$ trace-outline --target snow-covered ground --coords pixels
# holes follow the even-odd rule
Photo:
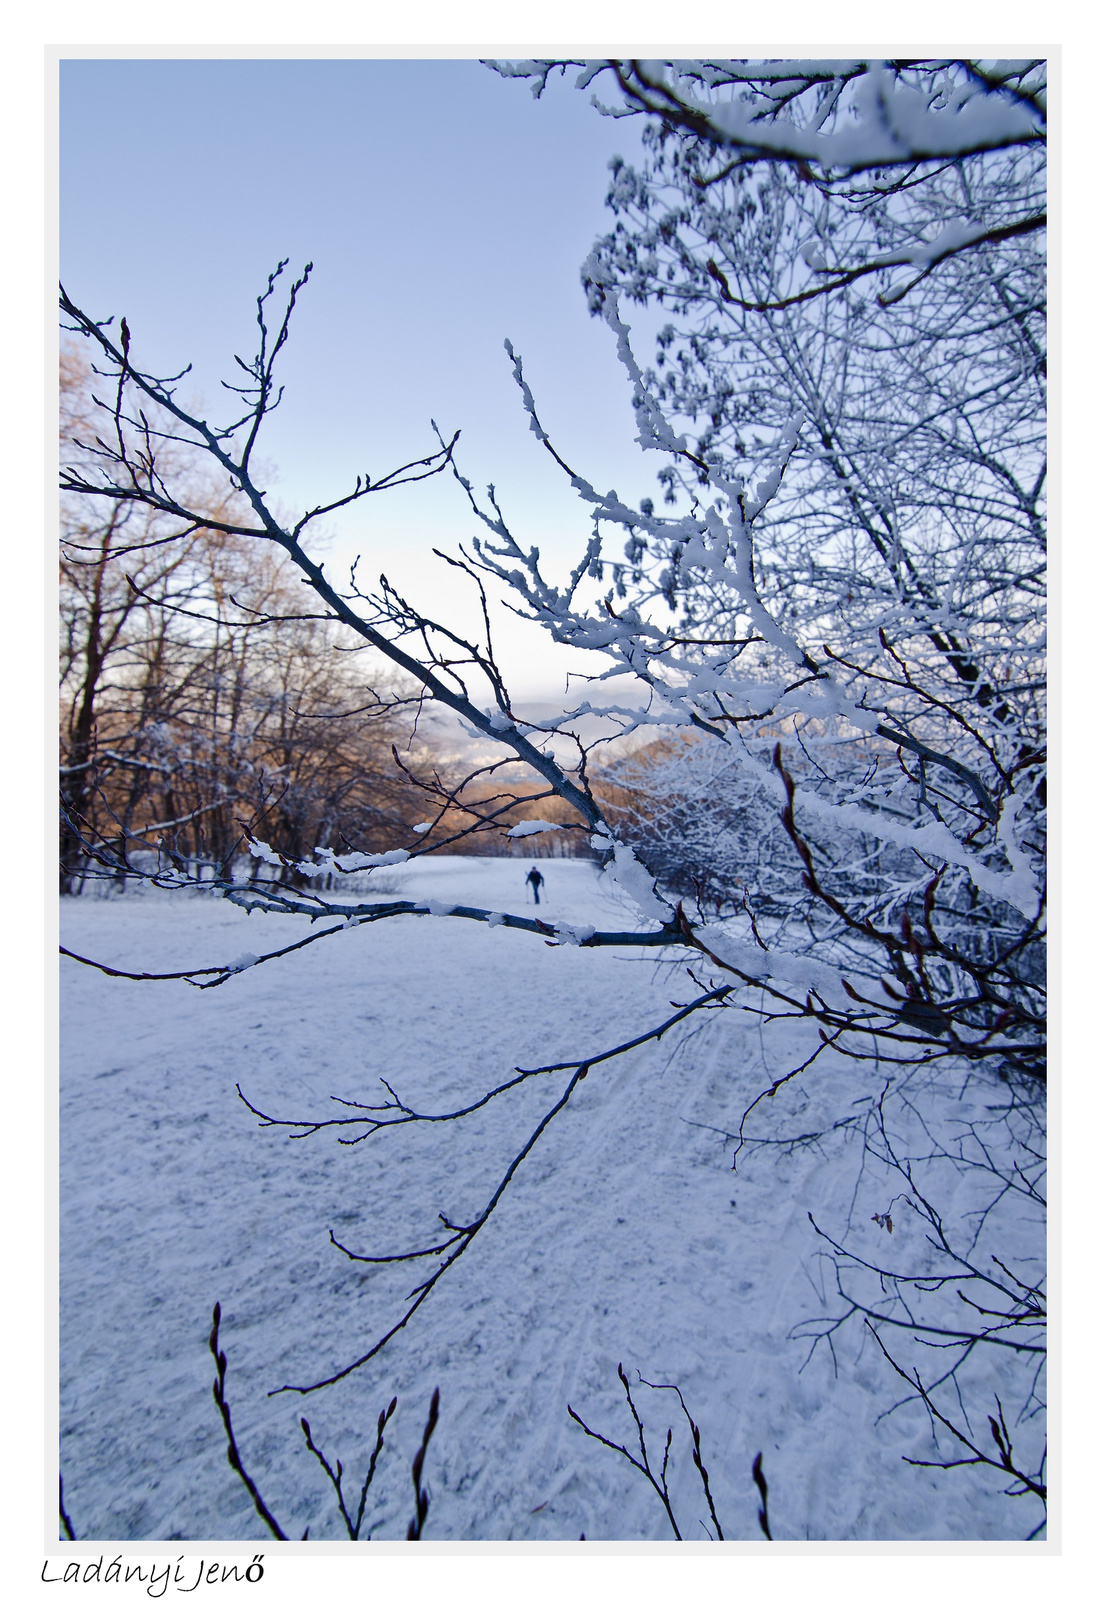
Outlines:
[[[921,1224],[900,1206],[892,1239],[872,1221],[896,1192],[849,1127],[816,1146],[750,1145],[733,1171],[734,1131],[748,1103],[818,1043],[808,1024],[735,1011],[686,1021],[664,1039],[594,1069],[536,1146],[475,1243],[388,1348],[341,1384],[305,1396],[267,1391],[321,1379],[363,1353],[401,1314],[421,1265],[359,1266],[333,1248],[328,1229],[353,1251],[376,1256],[441,1241],[438,1212],[463,1223],[480,1209],[564,1080],[540,1078],[469,1120],[387,1130],[350,1149],[327,1130],[301,1141],[259,1126],[234,1089],[276,1116],[333,1115],[334,1101],[377,1099],[381,1076],[420,1110],[450,1109],[522,1067],[582,1057],[654,1025],[696,995],[684,966],[627,951],[554,948],[528,934],[428,916],[352,930],[204,992],[179,982],[133,983],[63,961],[61,1104],[61,1462],[70,1517],[85,1539],[257,1539],[262,1527],[226,1460],[207,1343],[213,1302],[222,1302],[228,1393],[243,1459],[291,1537],[343,1537],[330,1486],[304,1446],[299,1417],[352,1481],[366,1466],[379,1407],[399,1395],[366,1520],[376,1538],[403,1538],[412,1509],[409,1471],[434,1387],[441,1387],[441,1419],[428,1453],[429,1539],[668,1539],[666,1512],[639,1472],[581,1431],[566,1409],[628,1447],[638,1443],[615,1370],[624,1363],[658,1464],[671,1424],[673,1501],[685,1538],[705,1538],[706,1511],[676,1395],[637,1388],[636,1376],[679,1385],[697,1423],[725,1537],[759,1540],[750,1461],[762,1451],[776,1539],[1023,1539],[1038,1520],[1035,1500],[1004,1497],[1004,1479],[987,1469],[923,1470],[900,1458],[933,1456],[934,1441],[920,1402],[896,1407],[906,1390],[858,1324],[830,1351],[793,1336],[797,1325],[833,1306],[832,1277],[807,1214],[851,1247],[900,1265],[920,1242]],[[63,943],[118,968],[168,971],[261,953],[288,940],[288,922],[185,893],[65,901]],[[828,1057],[755,1111],[747,1130],[765,1140],[831,1127],[877,1096],[883,1079],[870,1065]],[[527,860],[426,859],[389,872],[386,889],[525,914]],[[550,920],[628,928],[634,917],[586,862],[543,861]],[[961,1387],[966,1412],[978,1421],[1004,1373],[978,1351]],[[933,1121],[972,1109],[919,1089]],[[1040,1248],[1029,1232],[1007,1244],[1022,1259]],[[916,1360],[906,1333],[894,1347],[904,1367]]]

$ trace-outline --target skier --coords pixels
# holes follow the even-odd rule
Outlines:
[[[532,888],[535,904],[540,904],[540,890],[544,885],[544,878],[536,866],[533,866],[526,878],[526,883]]]

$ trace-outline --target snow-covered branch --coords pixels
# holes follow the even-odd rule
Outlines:
[[[591,102],[607,115],[648,114],[744,161],[792,162],[825,174],[871,173],[1040,143],[1046,128],[1046,63],[1042,60],[984,62],[965,60],[836,61],[608,60],[488,62],[503,77],[527,79],[536,97],[542,95],[551,77],[576,69],[575,86],[586,91],[609,74],[622,102],[613,106],[595,93]]]

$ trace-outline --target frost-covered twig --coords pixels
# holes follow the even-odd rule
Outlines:
[[[588,948],[659,948],[683,943],[680,934],[673,927],[640,931],[604,931],[582,926],[578,928],[476,907],[450,905],[432,900],[391,902],[353,906],[337,904],[314,907],[286,902],[279,909],[316,920],[329,916],[342,919],[336,923],[267,953],[238,959],[222,966],[189,968],[165,973],[122,970],[59,946],[60,953],[84,965],[92,966],[107,975],[143,982],[181,980],[202,988],[218,987],[249,968],[292,954],[323,938],[347,932],[351,928],[369,925],[401,916],[450,918],[483,923],[491,928],[505,927],[536,934],[553,944],[568,944]],[[226,891],[225,898],[241,903],[253,898],[256,909],[277,910],[274,904],[259,905],[256,889]]]
[[[533,94],[540,97],[552,75],[579,69],[575,87],[586,90],[609,72],[624,103],[608,107],[593,94],[591,101],[608,115],[648,114],[743,163],[794,163],[808,182],[829,188],[839,177],[906,168],[904,183],[925,163],[948,163],[985,152],[1042,144],[1046,127],[1046,62],[1042,59],[989,63],[971,60],[617,60],[546,59],[487,63],[503,76],[530,80]]]

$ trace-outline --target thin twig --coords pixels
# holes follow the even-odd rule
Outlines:
[[[225,1396],[226,1354],[219,1349],[219,1330],[221,1318],[221,1304],[215,1303],[209,1344],[217,1369],[217,1377],[213,1386],[213,1394],[228,1440],[227,1458],[230,1465],[242,1480],[249,1492],[257,1512],[277,1540],[286,1541],[287,1537],[266,1504],[256,1484],[245,1468],[242,1462],[232,1428],[230,1408]]]
[[[429,1505],[429,1492],[421,1486],[427,1448],[438,1421],[439,1411],[439,1389],[435,1388],[431,1401],[422,1441],[412,1464],[412,1478],[415,1496],[415,1515],[408,1526],[407,1540],[420,1540],[427,1517]]]

